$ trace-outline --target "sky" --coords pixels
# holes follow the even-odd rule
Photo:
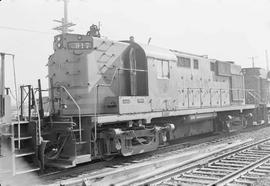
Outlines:
[[[101,35],[113,40],[123,40],[128,39],[131,35],[135,37],[135,41],[142,43],[147,43],[149,37],[151,37],[151,44],[156,46],[188,52],[201,55],[207,55],[211,58],[222,60],[234,61],[243,67],[251,67],[252,63],[250,57],[255,55],[255,66],[266,68],[265,50],[268,50],[270,56],[270,0],[95,0],[69,0],[68,9],[68,15],[69,21],[76,24],[73,28],[75,33],[85,34],[88,30],[90,25],[101,23]],[[42,80],[43,87],[47,88],[47,64],[49,55],[53,53],[53,36],[59,33],[51,29],[58,25],[53,20],[63,18],[63,2],[60,0],[0,0],[0,52],[7,52],[15,54],[16,73],[18,84],[31,84],[36,86],[39,78]],[[11,58],[7,57],[6,62],[6,72],[7,86],[13,87],[13,77],[12,73]]]

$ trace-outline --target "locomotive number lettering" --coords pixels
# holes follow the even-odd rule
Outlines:
[[[90,42],[69,42],[68,44],[68,48],[71,49],[84,50],[91,49],[92,47],[92,43]]]

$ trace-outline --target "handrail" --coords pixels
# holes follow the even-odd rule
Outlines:
[[[113,81],[115,78],[117,71],[121,70],[124,71],[130,71],[143,72],[147,72],[147,70],[135,69],[121,68],[116,68],[111,79],[110,83],[106,84],[99,84],[95,86],[99,86],[110,87],[111,86]]]
[[[258,92],[254,91],[253,92],[258,98],[259,100],[259,97],[261,101],[261,97]]]
[[[62,121],[51,121],[53,122],[48,122],[46,123],[53,124],[66,124],[66,122]],[[68,123],[72,124],[73,127],[77,125],[75,122],[70,122]]]
[[[36,100],[35,95],[33,92],[33,97],[35,101],[35,109],[37,113],[38,121],[38,135],[39,133],[38,140],[38,144],[40,145],[42,140],[41,135],[41,123],[40,114],[38,108],[39,108],[37,104],[37,98]],[[30,122],[30,117],[29,120]],[[29,93],[30,95],[30,92]]]
[[[99,86],[110,87],[112,85],[113,81],[114,80],[118,70],[120,70],[120,68],[116,68],[114,72],[111,80],[110,83],[106,84],[98,84],[95,86]]]
[[[19,150],[21,146],[20,141],[20,120],[19,113],[18,98],[17,83],[16,77],[15,62],[15,55],[10,54],[8,55],[12,55],[13,72],[14,85],[15,91],[16,107],[16,111],[18,122],[18,148]],[[14,136],[14,133],[13,134]]]
[[[79,131],[80,143],[82,140],[82,132],[81,128],[82,130],[81,125],[81,111],[80,107],[73,97],[66,88],[66,87],[61,85],[58,87],[60,87],[65,90],[65,91],[72,100],[78,109],[79,119]]]
[[[249,96],[250,95],[259,102],[261,101],[261,97],[259,95],[255,94],[255,95],[249,91],[248,92]],[[256,96],[257,96],[257,97],[256,98]]]
[[[96,142],[97,138],[97,120],[96,122],[97,112],[98,98],[98,87],[100,86],[96,85],[96,92],[95,90],[96,94],[96,99],[94,109],[95,107],[94,112],[94,119],[95,117],[94,124],[94,142]],[[113,80],[114,79],[112,79],[111,84]],[[91,137],[90,138],[91,140]]]

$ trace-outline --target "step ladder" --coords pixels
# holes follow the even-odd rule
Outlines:
[[[38,144],[36,136],[37,132],[37,122],[35,121],[17,121],[12,123],[11,128],[11,140],[12,162],[12,169],[13,175],[23,174],[40,170],[40,164],[38,160],[38,153],[37,155],[38,149]]]
[[[5,168],[5,171],[9,171],[13,176],[17,175],[24,174],[40,170],[40,164],[38,160],[38,149],[36,136],[37,134],[36,130],[37,128],[37,121],[14,121],[5,127],[5,132],[1,133],[3,134],[7,140],[6,141],[7,150],[2,160],[3,161],[9,162],[10,168]],[[1,175],[1,169],[0,172]]]
[[[10,147],[10,140],[11,134],[9,128],[10,128],[10,124],[8,123],[1,123],[0,126],[0,180],[7,177],[8,176],[12,175],[12,167],[10,166],[12,163]]]
[[[76,164],[84,163],[87,162],[91,161],[92,156],[91,155],[91,146],[90,139],[87,139],[87,136],[91,134],[87,134],[87,132],[90,133],[90,129],[88,132],[83,126],[81,127],[78,126],[80,125],[75,125],[72,130],[75,138],[76,150]],[[77,124],[79,119],[78,117],[76,118],[73,119],[75,120]],[[81,139],[80,136],[80,132],[81,134]]]
[[[75,125],[72,129],[72,131],[74,135],[76,147],[76,156],[78,156],[90,153],[90,152],[87,151],[87,147],[85,146],[89,146],[89,142],[87,142],[84,138],[84,128],[82,128],[80,129],[78,125]],[[80,132],[81,134],[81,139],[80,136]]]

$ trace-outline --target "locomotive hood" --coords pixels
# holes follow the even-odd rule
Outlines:
[[[149,57],[154,58],[167,60],[172,61],[176,61],[177,59],[176,55],[168,49],[166,49],[159,47],[151,45],[141,44],[142,43],[138,44],[142,47],[145,52],[146,56]]]

